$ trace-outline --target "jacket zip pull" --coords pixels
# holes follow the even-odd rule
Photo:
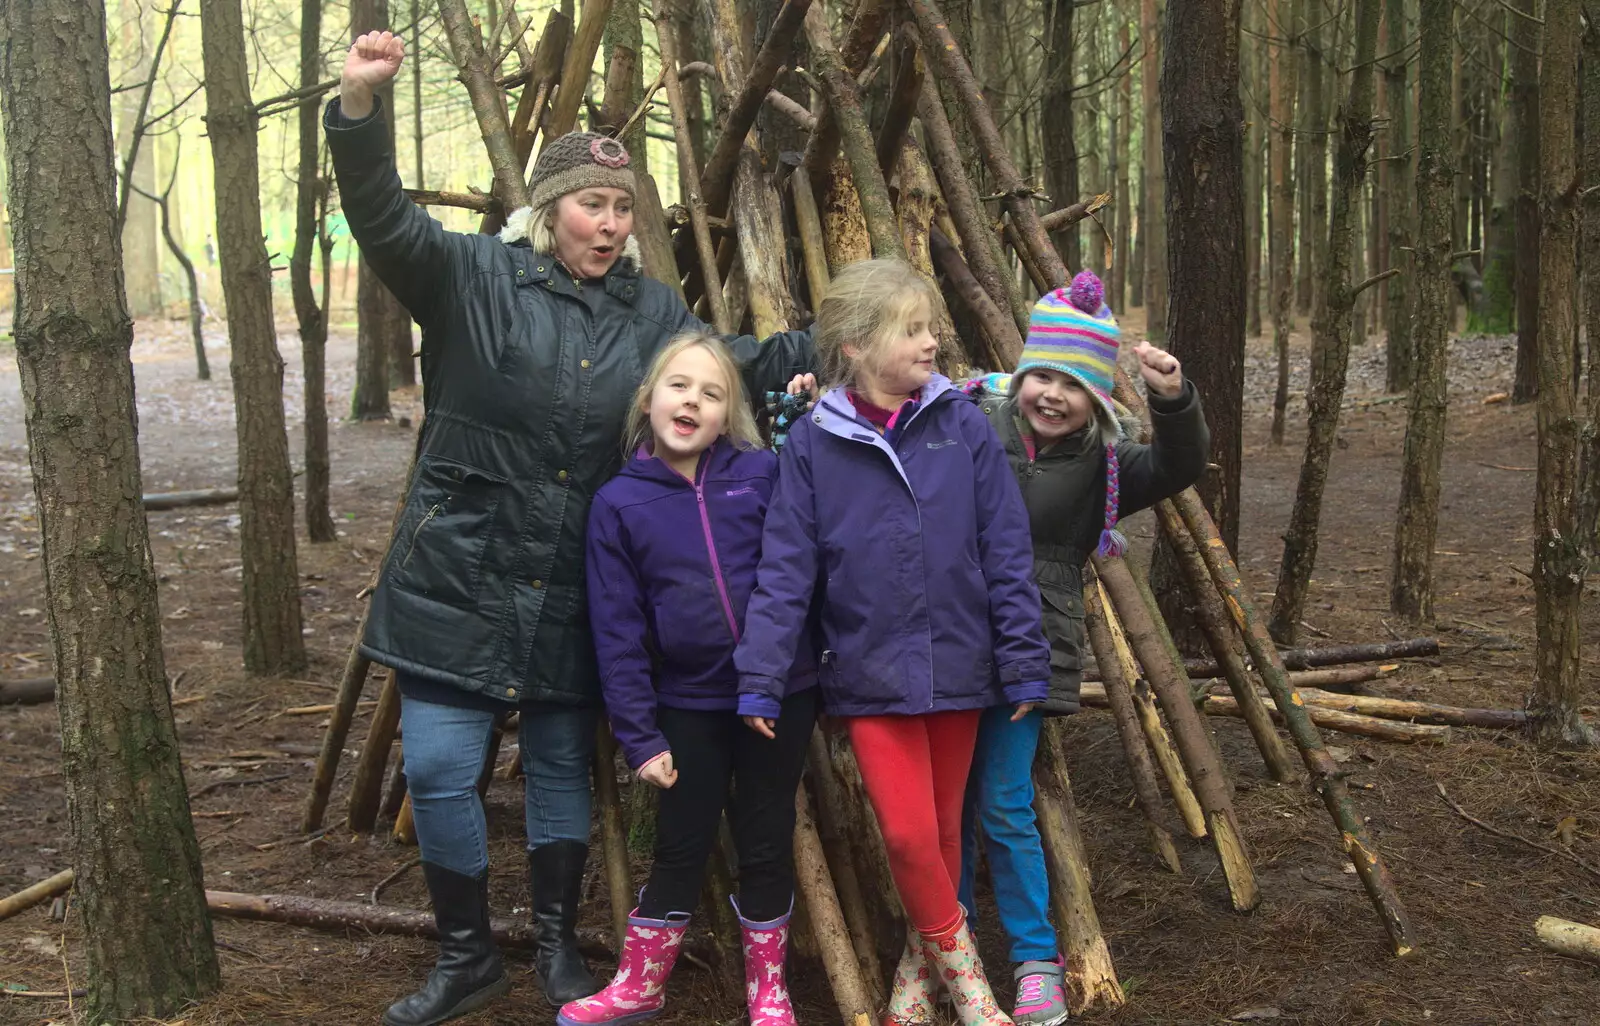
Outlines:
[[[723,610],[735,642],[739,640],[740,635],[729,597],[717,554],[704,492],[703,479],[705,468],[703,464],[694,485],[704,536],[715,584]]]
[[[406,567],[415,551],[418,537],[425,526],[430,521],[442,510],[441,504],[433,504],[417,526],[411,537],[410,544],[406,557],[402,562],[402,568]]]

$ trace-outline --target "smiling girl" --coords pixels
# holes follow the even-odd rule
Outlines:
[[[793,883],[794,798],[816,712],[815,665],[808,643],[795,647],[777,703],[776,729],[760,735],[744,728],[738,716],[733,655],[755,580],[764,520],[777,472],[777,457],[762,447],[733,361],[720,340],[702,333],[678,336],[661,351],[638,391],[625,437],[631,458],[619,476],[600,489],[590,510],[587,547],[590,611],[607,713],[628,764],[661,792],[653,868],[630,922],[617,974],[604,991],[562,1007],[558,1022],[567,1026],[634,1023],[657,1014],[665,1005],[665,987],[699,896],[704,872],[726,805],[739,859],[739,897],[735,903],[743,927],[749,1016],[752,1026],[787,1026],[794,1022],[784,972]]]
[[[1067,289],[1058,289],[1041,298],[1032,311],[1028,338],[1015,375],[984,378],[974,390],[1005,448],[1028,510],[1033,543],[1033,569],[1043,603],[1043,624],[1051,646],[1050,694],[1039,710],[1018,718],[1003,706],[986,711],[979,725],[965,811],[961,893],[965,907],[972,908],[977,832],[982,829],[1000,920],[1008,938],[1018,991],[1013,1016],[1017,1024],[1053,1026],[1069,1019],[1057,936],[1048,919],[1049,895],[1040,837],[1034,817],[1031,769],[1045,715],[1076,713],[1085,639],[1082,571],[1091,554],[1120,555],[1126,542],[1116,528],[1119,519],[1192,485],[1205,469],[1209,439],[1198,395],[1172,355],[1143,341],[1132,348],[1148,392],[1154,439],[1149,446],[1125,438],[1111,395],[1121,330],[1104,302],[1101,281],[1090,272],[1081,272]]]

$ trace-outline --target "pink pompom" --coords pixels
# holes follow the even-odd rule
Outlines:
[[[1074,307],[1093,316],[1098,316],[1104,304],[1104,287],[1102,281],[1091,271],[1083,270],[1073,278],[1068,293],[1069,299]]]

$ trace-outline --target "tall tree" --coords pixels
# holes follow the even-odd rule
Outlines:
[[[1117,209],[1115,242],[1110,286],[1111,306],[1116,311],[1126,311],[1129,263],[1132,256],[1131,243],[1131,227],[1133,219],[1130,185],[1131,138],[1133,129],[1132,74],[1124,71],[1117,86],[1117,110],[1115,148],[1116,172],[1114,182],[1114,203]],[[1118,35],[1118,53],[1131,53],[1131,32],[1128,14],[1119,3],[1117,11]]]
[[[1355,49],[1348,95],[1337,117],[1338,147],[1335,158],[1334,195],[1330,215],[1325,284],[1321,289],[1313,329],[1311,385],[1308,397],[1308,434],[1268,628],[1276,641],[1285,645],[1295,642],[1316,557],[1320,516],[1328,466],[1336,439],[1351,346],[1353,293],[1351,264],[1356,222],[1361,218],[1361,195],[1373,133],[1373,65],[1382,0],[1355,0]]]
[[[121,234],[127,296],[131,314],[141,317],[159,314],[162,304],[160,273],[161,255],[156,206],[148,200],[130,198]],[[155,62],[152,41],[141,29],[142,5],[136,0],[118,0],[117,17],[120,22],[120,48],[125,62],[122,72],[129,87],[116,95],[116,124],[119,147],[123,156],[130,152],[136,125],[146,101],[146,91],[140,84],[148,80]],[[146,136],[137,152],[131,175],[132,183],[149,194],[157,191],[154,147]],[[119,154],[118,167],[125,162]]]
[[[1247,4],[1243,17],[1246,30],[1242,63],[1242,90],[1252,106],[1246,113],[1244,144],[1244,198],[1245,216],[1247,332],[1252,338],[1261,335],[1260,287],[1262,244],[1263,125],[1261,94],[1264,83],[1261,73],[1259,4]]]
[[[1170,348],[1206,400],[1206,418],[1211,431],[1211,460],[1219,469],[1204,476],[1197,486],[1226,544],[1236,549],[1239,529],[1245,334],[1244,110],[1240,94],[1240,35],[1243,0],[1181,0],[1167,7],[1167,36],[1160,81],[1168,181],[1166,195],[1169,238]],[[1152,568],[1155,591],[1163,596],[1163,613],[1184,634],[1193,618],[1177,605],[1184,578],[1168,545],[1161,545]]]
[[[1391,581],[1391,611],[1413,622],[1431,618],[1433,606],[1433,558],[1447,402],[1446,359],[1453,305],[1450,272],[1452,242],[1453,152],[1450,114],[1453,0],[1422,0],[1420,22],[1418,149],[1416,201],[1420,221],[1414,258],[1416,291],[1414,380],[1410,390]]]
[[[1540,134],[1535,127],[1539,124],[1540,96],[1539,62],[1540,28],[1535,19],[1535,0],[1508,0],[1515,6],[1510,21],[1511,37],[1512,118],[1519,124],[1515,231],[1516,247],[1514,278],[1517,336],[1517,352],[1512,393],[1513,403],[1528,403],[1536,397],[1539,379],[1538,358],[1540,318],[1538,314],[1541,265],[1539,214]]]
[[[216,198],[216,229],[232,356],[230,366],[235,401],[243,574],[244,659],[247,670],[265,674],[297,672],[305,663],[294,525],[293,491],[283,408],[283,360],[278,350],[273,320],[270,264],[262,233],[255,114],[251,98],[240,0],[201,0],[201,20],[208,131],[211,140]]]
[[[1271,436],[1273,444],[1282,444],[1288,395],[1288,339],[1292,326],[1294,217],[1294,183],[1290,171],[1294,134],[1294,108],[1295,82],[1293,50],[1281,38],[1290,22],[1287,7],[1296,0],[1268,0],[1268,29],[1281,40],[1272,45],[1269,66],[1269,104],[1271,125],[1269,138],[1270,200],[1269,290],[1277,369]]]
[[[328,443],[325,360],[327,325],[323,310],[318,305],[312,282],[312,255],[320,234],[317,212],[319,196],[325,187],[319,176],[320,98],[311,97],[301,103],[298,112],[298,161],[297,166],[295,239],[290,264],[291,289],[299,327],[304,379],[304,453],[305,475],[304,515],[311,542],[332,542],[336,537],[330,511],[330,461]],[[320,39],[322,0],[301,0],[300,43],[300,86],[308,90],[321,80],[322,66]]]
[[[88,1018],[94,1022],[165,1019],[219,986],[219,975],[164,667],[156,582],[143,507],[131,355],[132,325],[123,294],[117,234],[105,6],[76,0],[0,0],[0,117],[6,139],[10,212],[15,239],[15,337],[32,474],[39,512],[69,818],[89,977]]]
[[[1387,282],[1386,339],[1386,389],[1392,393],[1409,390],[1414,374],[1413,328],[1417,271],[1411,249],[1415,233],[1414,197],[1415,163],[1410,132],[1412,95],[1408,79],[1412,37],[1406,15],[1406,0],[1385,0],[1389,44],[1385,70],[1388,125],[1388,249],[1391,262],[1401,273]]]
[[[1581,602],[1586,574],[1595,553],[1597,479],[1594,432],[1600,370],[1590,364],[1587,408],[1580,406],[1573,381],[1573,348],[1577,335],[1572,298],[1578,287],[1576,260],[1578,178],[1575,149],[1581,0],[1546,0],[1539,88],[1540,181],[1539,384],[1537,415],[1538,455],[1533,576],[1536,605],[1535,692],[1529,704],[1530,724],[1537,737],[1555,743],[1597,742],[1596,736],[1580,717]],[[1587,135],[1600,125],[1600,117],[1585,111],[1585,150],[1593,155],[1600,147]],[[1590,62],[1596,58],[1595,25],[1590,23],[1585,51]],[[1585,72],[1591,83],[1600,77],[1591,65]],[[1596,269],[1586,266],[1592,294]],[[1593,94],[1584,97],[1586,107],[1595,103]],[[1591,356],[1597,348],[1591,334]]]
[[[1502,95],[1497,106],[1499,144],[1495,149],[1484,249],[1483,294],[1477,324],[1486,332],[1504,334],[1514,330],[1515,293],[1517,173],[1521,157],[1520,144],[1523,126],[1515,115],[1509,95]],[[1506,30],[1510,29],[1510,20],[1518,16],[1506,9],[1503,20]],[[1495,84],[1500,85],[1504,76],[1497,76]]]
[[[1073,10],[1076,0],[1046,0],[1043,5],[1049,44],[1043,59],[1044,87],[1041,98],[1041,109],[1055,114],[1042,118],[1041,128],[1043,157],[1048,191],[1055,205],[1063,207],[1078,201],[1079,193],[1078,145],[1072,96],[1074,83]],[[1083,265],[1079,225],[1073,224],[1056,231],[1052,240],[1067,266],[1075,271]]]
[[[1330,56],[1329,42],[1334,36],[1322,4],[1307,5],[1307,36],[1300,63],[1307,81],[1306,89],[1307,111],[1300,121],[1305,135],[1305,170],[1307,202],[1300,232],[1301,264],[1306,271],[1299,293],[1300,309],[1312,313],[1317,311],[1330,257],[1326,248],[1328,240],[1328,127],[1334,90],[1327,87],[1327,79],[1334,62]]]
[[[1145,113],[1142,179],[1145,186],[1141,210],[1140,239],[1144,252],[1143,297],[1147,320],[1147,335],[1153,342],[1167,338],[1168,300],[1168,251],[1166,225],[1165,177],[1162,136],[1163,123],[1159,82],[1163,28],[1159,0],[1142,0],[1141,11],[1142,73],[1143,101]]]

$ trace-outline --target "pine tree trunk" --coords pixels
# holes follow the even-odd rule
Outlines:
[[[1349,94],[1336,125],[1339,143],[1335,161],[1335,187],[1329,229],[1327,275],[1313,324],[1311,387],[1308,394],[1308,434],[1268,628],[1278,645],[1295,643],[1317,554],[1318,533],[1328,467],[1335,444],[1351,346],[1353,293],[1351,266],[1355,223],[1361,217],[1361,198],[1373,133],[1373,63],[1382,0],[1356,0],[1355,54]]]
[[[240,0],[202,0],[201,11],[208,135],[211,141],[217,209],[217,234],[232,356],[230,363],[236,409],[243,574],[244,660],[247,671],[264,674],[295,673],[305,665],[294,525],[294,500],[283,408],[283,367],[273,323],[271,271],[262,233],[255,116],[250,95]]]
[[[320,102],[314,98],[303,103],[298,110],[298,146],[295,239],[290,265],[291,286],[300,333],[304,381],[304,450],[305,478],[304,515],[311,542],[330,542],[337,538],[330,514],[330,460],[328,446],[325,359],[327,331],[326,318],[317,303],[311,278],[313,250],[319,235],[317,212],[319,194],[326,188],[319,176],[319,128]],[[320,41],[321,0],[301,0],[300,47],[300,87],[311,87],[321,80],[322,64]]]
[[[1264,119],[1256,112],[1250,112],[1246,120],[1243,153],[1245,235],[1246,313],[1247,335],[1258,338],[1261,333],[1261,312],[1260,308],[1262,237],[1262,147]],[[1244,55],[1242,61],[1243,89],[1246,95],[1259,97],[1262,83],[1259,55],[1262,44],[1258,39],[1259,31],[1258,5],[1249,4],[1244,13],[1245,26],[1252,31],[1243,36]]]
[[[1414,253],[1410,250],[1416,237],[1414,207],[1415,157],[1412,152],[1411,123],[1412,92],[1409,82],[1409,51],[1404,45],[1412,38],[1405,14],[1407,0],[1386,0],[1385,16],[1389,25],[1388,62],[1384,70],[1386,80],[1389,152],[1393,158],[1388,165],[1388,243],[1391,265],[1402,272],[1387,281],[1386,342],[1386,389],[1392,393],[1409,390],[1414,376],[1414,321],[1417,278]]]
[[[1137,229],[1134,240],[1128,286],[1129,290],[1128,300],[1130,307],[1145,307],[1144,288],[1148,227],[1148,191],[1146,170],[1141,162],[1141,172],[1135,190],[1137,201]],[[1145,117],[1145,130],[1148,131],[1148,113]]]
[[[131,349],[132,327],[116,267],[122,251],[114,229],[115,180],[104,4],[69,0],[0,1],[0,110],[7,147],[11,228],[15,234],[15,337],[32,474],[43,537],[43,568],[51,631],[63,765],[89,986],[87,1021],[165,1020],[219,986],[219,976],[164,667],[156,580],[143,508]]]
[[[1131,243],[1131,230],[1134,214],[1131,204],[1130,180],[1131,136],[1133,128],[1132,103],[1132,75],[1124,72],[1117,88],[1117,112],[1115,148],[1116,173],[1114,185],[1114,203],[1117,209],[1115,241],[1109,298],[1113,311],[1126,311],[1129,263],[1132,256]],[[1118,11],[1118,53],[1131,53],[1131,31],[1126,12]]]
[[[603,44],[605,64],[609,67],[612,49],[617,46],[627,47],[642,57],[635,62],[626,100],[622,105],[630,115],[643,95],[644,85],[642,15],[639,0],[612,0],[608,14]],[[628,150],[632,166],[636,172],[649,170],[646,141],[647,119],[641,118],[621,140]],[[611,96],[606,97],[607,106],[611,106]]]
[[[1311,9],[1304,68],[1309,80],[1307,90],[1309,119],[1305,121],[1307,149],[1308,206],[1307,217],[1301,228],[1301,244],[1305,252],[1304,265],[1310,270],[1301,293],[1302,307],[1313,314],[1319,307],[1330,257],[1327,247],[1329,239],[1328,164],[1328,131],[1334,90],[1327,87],[1327,80],[1334,60],[1330,55],[1329,41],[1334,36],[1319,5]]]
[[[1042,59],[1045,82],[1041,99],[1042,109],[1059,113],[1042,118],[1041,128],[1043,161],[1046,173],[1046,189],[1057,207],[1077,202],[1079,191],[1079,176],[1076,125],[1077,118],[1073,116],[1072,95],[1074,72],[1073,36],[1073,0],[1045,0],[1043,8],[1049,47]],[[1083,266],[1079,225],[1073,224],[1053,232],[1052,241],[1066,264],[1074,273]]]
[[[1529,706],[1529,726],[1538,739],[1553,744],[1597,741],[1579,714],[1583,691],[1580,675],[1581,630],[1580,609],[1585,577],[1594,549],[1594,519],[1585,522],[1579,486],[1585,475],[1593,476],[1593,424],[1578,403],[1573,380],[1573,348],[1577,333],[1572,298],[1578,287],[1576,261],[1578,176],[1575,149],[1581,0],[1547,0],[1539,82],[1540,222],[1538,450],[1533,579],[1536,603],[1535,691]]]
[[[1203,477],[1197,487],[1230,549],[1238,541],[1243,407],[1245,307],[1245,258],[1243,168],[1243,106],[1240,92],[1239,47],[1241,0],[1183,0],[1167,8],[1168,41],[1161,71],[1166,166],[1172,170],[1166,191],[1171,277],[1169,333],[1172,351],[1205,399],[1207,422],[1211,431],[1211,459],[1219,469]],[[1182,579],[1173,566],[1172,581]]]
[[[1516,118],[1512,103],[1502,101],[1499,107],[1499,145],[1496,149],[1485,241],[1484,266],[1484,295],[1479,314],[1479,324],[1484,331],[1496,334],[1508,334],[1514,327],[1515,295],[1517,175],[1523,124]],[[1507,21],[1518,16],[1506,12]]]
[[[1450,270],[1453,179],[1450,100],[1450,75],[1454,44],[1451,0],[1422,0],[1420,27],[1417,193],[1419,224],[1416,252],[1415,376],[1410,391],[1391,582],[1391,611],[1413,622],[1431,619],[1433,602],[1432,572],[1447,402],[1446,357],[1453,308]]]
[[[1288,395],[1288,337],[1292,327],[1294,224],[1294,183],[1290,171],[1294,137],[1293,129],[1294,55],[1287,45],[1271,46],[1269,72],[1269,105],[1271,126],[1269,130],[1270,196],[1270,300],[1277,365],[1277,381],[1273,405],[1271,441],[1282,445]],[[1268,25],[1283,25],[1286,12],[1285,6],[1295,0],[1268,0]]]
[[[421,37],[422,25],[420,7],[421,0],[410,0],[409,15],[412,31],[407,50],[412,56],[411,64],[412,80],[412,129],[415,175],[414,188],[426,189],[424,170],[424,144],[422,76],[423,62],[420,58],[422,52]]]
[[[1519,127],[1515,231],[1516,255],[1514,266],[1516,302],[1517,352],[1511,402],[1528,403],[1536,398],[1539,381],[1538,364],[1539,334],[1539,284],[1541,277],[1539,209],[1540,137],[1537,128],[1540,104],[1539,60],[1540,28],[1528,17],[1513,15],[1509,18],[1511,39],[1512,117]],[[1534,14],[1536,0],[1509,0],[1521,13]]]
[[[1168,250],[1166,226],[1165,179],[1166,175],[1163,152],[1164,119],[1159,84],[1163,38],[1162,16],[1158,0],[1141,0],[1141,38],[1144,48],[1142,63],[1143,102],[1145,107],[1144,158],[1143,163],[1144,200],[1141,212],[1140,236],[1144,251],[1143,297],[1147,320],[1147,336],[1153,342],[1162,342],[1168,337]]]

